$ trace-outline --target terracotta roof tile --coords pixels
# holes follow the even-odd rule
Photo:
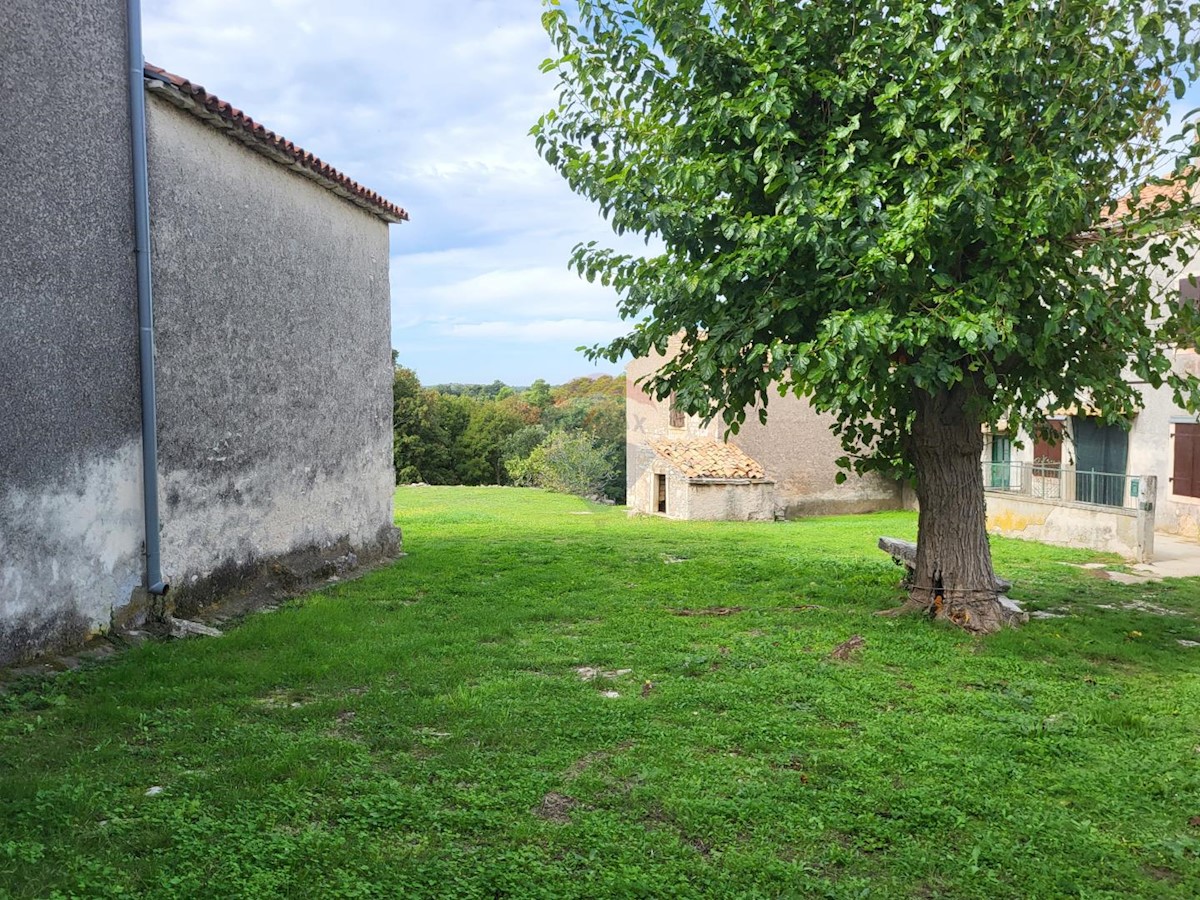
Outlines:
[[[708,438],[654,441],[649,444],[656,453],[689,478],[724,479],[765,479],[765,471],[760,464],[735,446]]]
[[[290,167],[331,191],[363,208],[387,222],[397,223],[410,219],[406,211],[350,178],[312,154],[263,126],[232,105],[182,77],[147,63],[144,69],[148,89],[163,96],[175,105],[218,127],[228,130],[230,134],[255,150],[283,165]]]
[[[1101,224],[1105,226],[1118,223],[1129,216],[1136,210],[1143,210],[1152,213],[1167,212],[1170,203],[1195,202],[1195,188],[1192,197],[1187,196],[1186,173],[1173,180],[1162,184],[1147,184],[1140,189],[1137,205],[1133,205],[1132,194],[1119,198],[1113,212],[1104,216]]]

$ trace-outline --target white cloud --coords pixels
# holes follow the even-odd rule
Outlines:
[[[553,51],[540,25],[540,4],[534,0],[403,0],[258,0],[143,0],[146,58],[198,83],[406,209],[413,221],[392,229],[393,340],[427,382],[545,377],[560,382],[592,368],[573,348],[620,333],[614,293],[581,281],[566,268],[572,246],[583,240],[609,241],[611,233],[588,203],[573,195],[563,181],[538,157],[528,130],[554,102],[554,79],[537,68]],[[536,360],[527,351],[531,340],[539,343]]]
[[[486,308],[507,310],[510,314],[529,317],[549,313],[590,313],[611,320],[612,295],[609,291],[585,281],[564,268],[554,269],[542,265],[528,268],[491,271],[464,279],[434,286],[428,293],[442,308],[477,309]]]
[[[485,338],[491,340],[516,341],[524,343],[567,343],[574,347],[608,341],[620,334],[620,328],[609,321],[574,319],[546,319],[523,322],[501,321],[490,321],[455,324],[441,327],[442,333],[455,337],[472,338]]]

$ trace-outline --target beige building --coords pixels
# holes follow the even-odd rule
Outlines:
[[[836,484],[837,459],[845,454],[832,430],[832,417],[815,412],[806,400],[790,395],[770,399],[768,425],[761,425],[756,415],[750,416],[737,434],[723,440],[724,425],[719,419],[707,425],[647,393],[639,381],[662,366],[664,358],[656,355],[632,361],[627,365],[627,503],[631,512],[701,520],[769,520],[777,518],[863,512],[901,508],[903,500],[901,485],[875,475],[859,477],[851,473],[844,484]]]
[[[1128,430],[1118,425],[1104,425],[1081,408],[1049,417],[1050,426],[1062,435],[1056,443],[998,430],[987,437],[982,461],[988,501],[988,528],[995,533],[1116,552],[1145,562],[1153,558],[1153,532],[1200,540],[1200,424],[1196,415],[1175,404],[1169,389],[1142,385],[1143,408],[1129,419]],[[1168,349],[1174,370],[1200,374],[1200,355],[1194,349]]]
[[[1153,558],[1153,536],[1156,532],[1200,539],[1200,419],[1174,402],[1171,390],[1137,382],[1143,407],[1129,418],[1128,427],[1101,424],[1083,404],[1048,416],[1051,426],[1062,435],[1058,442],[1032,440],[1028,434],[996,430],[985,442],[983,460],[985,487],[988,493],[989,529],[995,533],[1118,552],[1145,562]],[[1162,295],[1177,302],[1196,304],[1200,295],[1200,263],[1193,259],[1189,265],[1161,269],[1156,276]],[[1200,374],[1200,354],[1192,347],[1164,347],[1175,372]]]

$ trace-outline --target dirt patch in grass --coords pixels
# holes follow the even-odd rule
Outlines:
[[[577,799],[557,792],[549,792],[542,799],[538,806],[534,808],[533,814],[554,824],[563,825],[569,823],[572,811],[581,805]]]
[[[594,765],[604,762],[616,755],[630,749],[633,745],[633,741],[625,741],[615,746],[612,750],[599,750],[588,753],[578,759],[564,770],[562,778],[569,781],[577,778]]]
[[[269,709],[300,708],[312,702],[315,698],[310,694],[288,689],[278,689],[258,698],[254,701],[261,707]]]
[[[626,668],[611,670],[602,670],[597,668],[585,666],[581,666],[574,669],[581,681],[590,682],[599,678],[611,680],[625,676],[632,673],[632,669]]]
[[[1142,868],[1146,874],[1157,881],[1169,883],[1175,883],[1180,880],[1180,876],[1178,872],[1164,866],[1146,865]]]
[[[829,658],[839,660],[848,660],[866,645],[866,640],[860,635],[856,634],[840,644],[831,651]]]

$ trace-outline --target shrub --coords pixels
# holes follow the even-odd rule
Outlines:
[[[614,474],[614,467],[591,435],[585,432],[567,432],[555,430],[523,459],[515,459],[508,463],[508,469],[516,483],[540,487],[553,492],[573,494],[584,497],[600,497]]]

